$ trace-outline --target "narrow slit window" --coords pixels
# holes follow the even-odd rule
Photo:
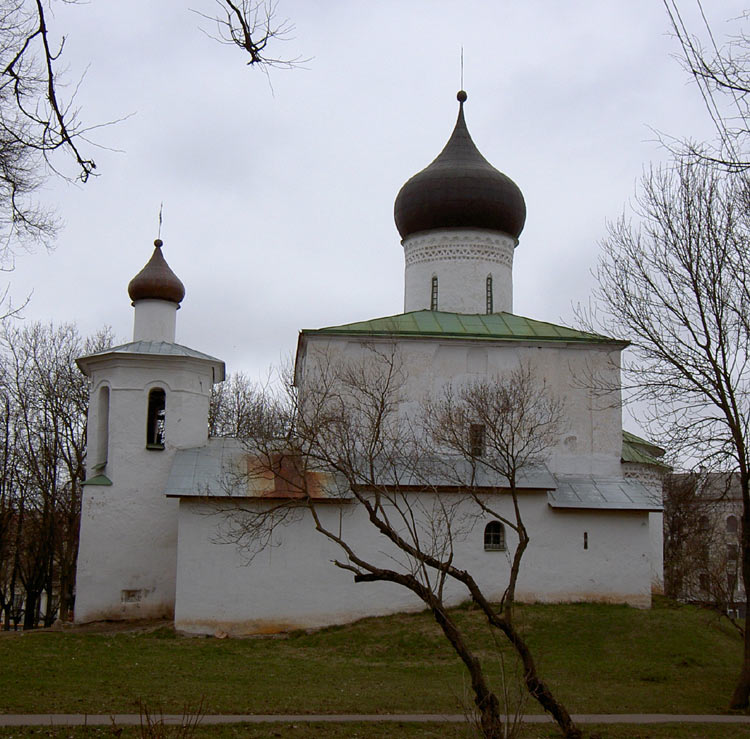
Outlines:
[[[486,525],[484,532],[484,547],[485,551],[502,551],[506,550],[505,531],[504,527],[499,521],[491,521]]]
[[[484,455],[485,451],[485,436],[486,438],[485,427],[483,424],[471,424],[469,428],[469,441],[470,453],[472,457],[480,457]]]
[[[431,282],[431,289],[430,310],[435,311],[438,309],[438,277],[433,275]]]
[[[148,400],[147,423],[147,433],[146,446],[150,449],[164,449],[165,431],[165,423],[166,395],[164,390],[160,388],[154,388],[149,393]]]
[[[588,533],[584,531],[583,540],[583,546],[584,550],[588,550]]]
[[[486,279],[486,313],[489,314],[493,313],[493,280],[492,275],[488,275]]]
[[[96,449],[93,464],[94,469],[101,469],[106,466],[108,458],[109,435],[110,391],[109,387],[105,386],[100,388],[98,395],[97,422],[96,437]]]

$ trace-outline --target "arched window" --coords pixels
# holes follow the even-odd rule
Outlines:
[[[731,515],[726,518],[726,531],[729,533],[737,533],[738,527],[738,521],[736,516]]]
[[[438,310],[438,277],[433,275],[431,282],[431,289],[430,310],[434,311]]]
[[[503,551],[506,549],[505,536],[505,531],[503,525],[497,521],[491,521],[486,526],[484,532],[484,547],[485,551]]]
[[[147,422],[147,433],[146,446],[150,449],[164,449],[165,431],[165,419],[166,397],[165,391],[160,388],[154,388],[149,392],[148,399]]]
[[[492,275],[488,275],[486,279],[486,313],[489,314],[493,313],[493,280]]]
[[[100,469],[106,466],[108,455],[110,403],[110,390],[108,386],[102,386],[98,393],[95,448],[93,462],[94,469]]]

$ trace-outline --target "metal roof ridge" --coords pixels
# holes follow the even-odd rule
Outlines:
[[[124,353],[131,347],[136,347],[145,345],[150,346],[155,345],[173,347],[187,351],[194,355],[194,358],[202,358],[209,359],[213,361],[222,361],[217,358],[183,344],[175,342],[146,340],[138,340],[116,345],[100,351],[87,355],[81,358],[92,358],[114,353]],[[143,352],[133,351],[130,353],[137,353],[152,354],[155,352]],[[175,356],[182,356],[178,354]]]
[[[619,344],[628,345],[629,341],[589,332],[553,323],[506,312],[500,312],[489,314],[468,314],[445,311],[431,311],[425,309],[314,329],[301,329],[303,335],[365,333],[372,335],[431,336],[447,336],[479,338],[502,338],[508,340],[536,339],[536,340]],[[437,327],[432,329],[420,326],[419,316],[429,316]],[[480,332],[476,326],[468,326],[464,319],[469,317],[477,320],[485,330]],[[527,331],[519,332],[513,327],[509,317],[523,323]],[[502,322],[503,332],[493,331],[493,320]],[[456,321],[461,330],[452,330],[447,324],[451,319]],[[412,320],[415,328],[399,326],[405,321]],[[552,332],[541,331],[541,327],[553,329]],[[449,321],[439,320],[450,317]]]

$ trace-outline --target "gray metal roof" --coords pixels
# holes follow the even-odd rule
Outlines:
[[[247,474],[249,455],[241,440],[229,438],[213,438],[203,447],[181,450],[176,453],[165,491],[168,497],[199,497],[212,496],[273,497],[273,491],[261,485],[248,485]],[[637,480],[618,477],[605,477],[554,475],[543,465],[527,468],[519,477],[518,488],[528,490],[546,490],[551,508],[614,510],[661,511],[661,502],[652,490]],[[408,470],[406,465],[394,465],[380,470],[377,483],[384,486],[426,490],[438,488],[461,488],[459,480],[470,480],[471,470],[468,462],[435,458],[433,472],[426,483],[426,475]],[[507,480],[479,464],[474,483],[477,487],[500,489],[507,486]],[[326,497],[348,499],[350,495],[343,494],[341,487],[330,478],[327,484],[337,489]],[[453,472],[447,472],[447,464],[453,465]]]
[[[170,497],[217,495],[228,495],[227,484],[227,473],[238,469],[239,464],[246,453],[240,440],[229,438],[211,438],[206,446],[176,451],[165,491],[166,495]]]
[[[162,341],[150,341],[140,340],[112,347],[93,354],[78,358],[76,362],[80,369],[87,375],[87,365],[94,359],[116,355],[167,356],[188,358],[206,361],[213,363],[215,367],[215,382],[221,382],[225,376],[225,365],[223,361],[212,356],[177,343]]]
[[[658,496],[652,489],[635,479],[615,477],[572,476],[556,475],[557,488],[547,492],[549,505],[554,508],[654,511],[662,511],[662,503]]]
[[[230,438],[213,438],[203,447],[180,450],[176,452],[165,490],[166,497],[220,497],[280,499],[302,498],[302,483],[294,480],[295,467],[293,458],[288,455],[272,455],[275,463],[280,463],[274,474],[265,463],[259,464],[240,439]],[[353,498],[345,483],[328,472],[308,470],[304,487],[311,497],[321,502],[347,502]],[[284,457],[291,462],[288,467],[280,460]]]
[[[470,461],[462,457],[433,455],[422,457],[415,461],[410,459],[381,461],[375,473],[375,484],[385,487],[394,486],[409,488],[433,489],[465,487],[470,486],[488,489],[508,488],[508,479],[491,468],[478,459],[473,467]],[[555,478],[544,464],[523,467],[517,474],[516,486],[520,489],[548,490],[556,487]]]

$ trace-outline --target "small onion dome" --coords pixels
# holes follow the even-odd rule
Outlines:
[[[149,261],[144,267],[130,282],[128,286],[128,292],[132,301],[148,299],[156,299],[170,301],[179,304],[185,296],[185,289],[183,284],[171,269],[164,258],[161,249],[163,242],[157,238],[154,242],[155,249]]]
[[[457,95],[460,105],[458,117],[453,133],[442,151],[430,165],[409,179],[400,190],[395,201],[394,213],[396,225],[402,238],[421,231],[443,228],[475,228],[499,231],[517,238],[523,229],[526,216],[526,206],[520,189],[510,178],[493,167],[477,149],[466,127],[463,109],[466,93],[461,90]]]

